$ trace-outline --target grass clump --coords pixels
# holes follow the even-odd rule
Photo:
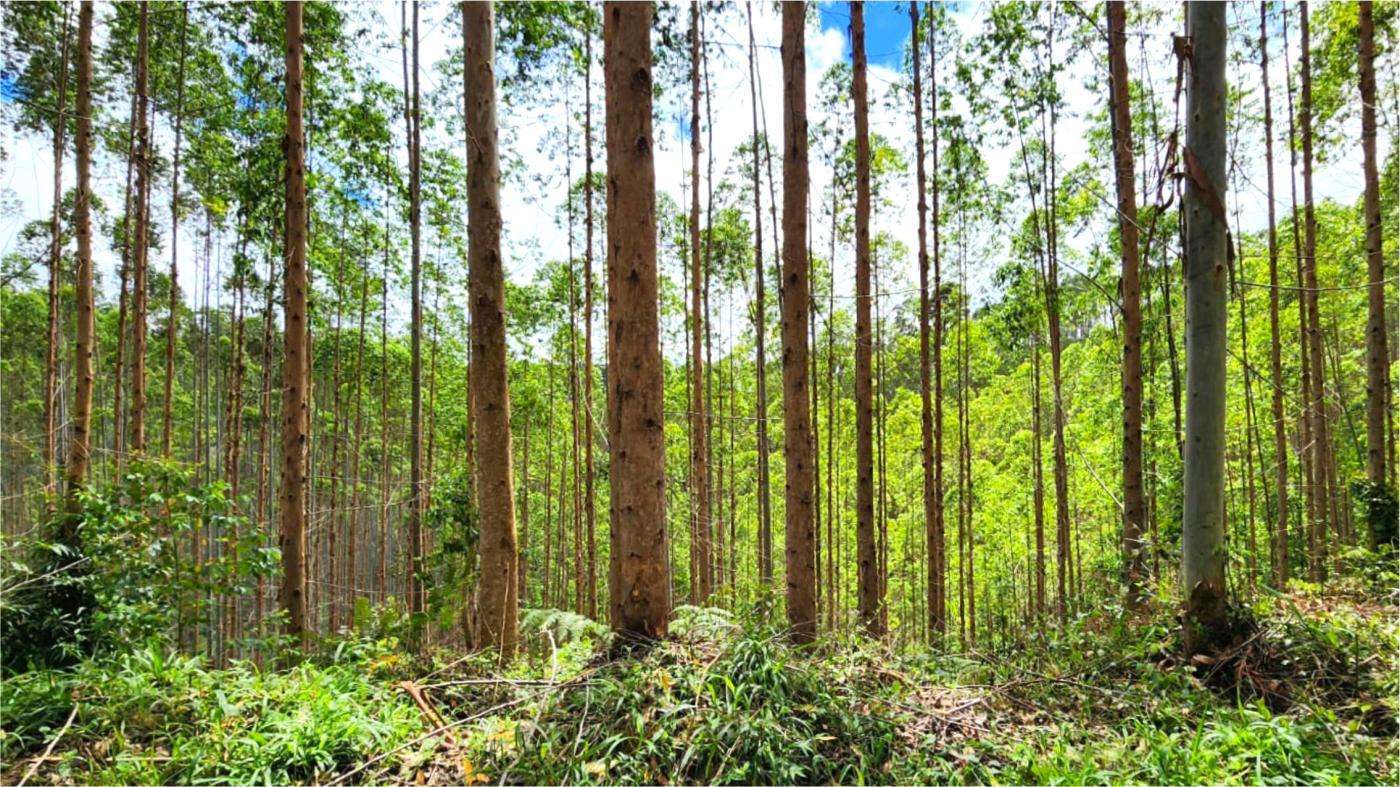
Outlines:
[[[5,775],[13,775],[30,762],[20,754],[32,753],[55,734],[75,703],[79,709],[59,748],[57,763],[45,765],[44,772],[59,783],[132,784],[255,783],[270,784],[321,782],[374,755],[394,749],[422,733],[421,718],[409,699],[394,689],[391,675],[361,653],[342,662],[319,665],[307,662],[283,671],[263,671],[246,661],[222,670],[210,670],[202,658],[166,654],[154,647],[99,662],[87,661],[68,672],[33,672],[7,679],[0,690],[0,714],[5,720]],[[402,759],[426,756],[434,744],[426,741],[423,748],[405,750]]]

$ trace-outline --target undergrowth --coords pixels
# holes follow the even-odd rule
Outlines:
[[[1090,617],[995,652],[894,654],[851,636],[796,649],[784,643],[766,610],[677,609],[672,639],[626,659],[610,658],[610,635],[601,627],[567,611],[531,610],[522,617],[522,657],[501,668],[489,654],[407,657],[390,641],[346,640],[286,670],[264,670],[244,661],[222,670],[154,646],[61,669],[11,674],[0,687],[0,776],[16,782],[77,706],[72,725],[33,783],[327,783],[344,776],[346,783],[1161,783],[1395,783],[1400,752],[1396,739],[1399,637],[1394,611],[1371,595],[1325,596],[1305,590],[1259,598],[1251,634],[1207,660],[1184,661],[1169,610],[1130,623],[1114,615]],[[431,713],[414,704],[405,682],[429,700]]]

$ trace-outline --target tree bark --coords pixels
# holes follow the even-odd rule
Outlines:
[[[162,455],[169,459],[172,447],[173,423],[172,407],[176,352],[178,333],[178,312],[180,300],[178,282],[179,202],[180,163],[184,108],[186,59],[188,43],[188,3],[181,3],[181,43],[175,116],[175,136],[172,166],[171,223],[171,257],[169,291],[168,320],[166,346],[162,441]]]
[[[1385,416],[1389,403],[1388,369],[1390,360],[1385,319],[1385,269],[1376,142],[1376,89],[1374,65],[1374,27],[1372,3],[1367,0],[1359,4],[1359,76],[1361,99],[1362,143],[1364,161],[1366,240],[1368,280],[1367,365],[1367,477],[1372,487],[1372,497],[1388,484]],[[1381,521],[1385,514],[1383,507],[1373,504],[1368,514],[1368,535],[1372,549],[1378,545],[1378,531],[1385,523]]]
[[[1123,432],[1122,480],[1123,502],[1122,544],[1128,606],[1135,610],[1145,601],[1143,593],[1145,511],[1142,465],[1142,375],[1138,216],[1135,191],[1129,83],[1126,56],[1126,6],[1121,0],[1108,2],[1108,23],[1113,145],[1118,202],[1117,206],[1122,262],[1120,290],[1122,323],[1122,356],[1121,381]]]
[[[584,132],[585,166],[584,201],[585,205],[584,327],[585,485],[585,511],[588,546],[588,618],[597,619],[597,574],[595,466],[593,396],[594,362],[593,347],[593,258],[594,244],[593,159],[591,111],[592,23],[591,18],[586,25],[584,33],[585,57],[585,85]]]
[[[628,637],[648,639],[665,637],[669,613],[669,572],[664,489],[664,407],[657,292],[655,190],[652,125],[651,5],[641,3],[609,2],[604,5],[604,45],[608,187],[607,209],[609,358],[608,367],[611,501],[610,616],[614,629]]]
[[[710,594],[706,568],[709,560],[708,533],[710,521],[709,476],[707,461],[707,424],[704,371],[705,367],[702,346],[705,319],[702,304],[703,270],[700,239],[701,214],[700,209],[700,67],[701,39],[700,24],[701,4],[690,4],[691,106],[690,148],[691,155],[690,276],[691,315],[690,326],[691,383],[690,388],[690,448],[692,546],[692,603],[704,606]]]
[[[1276,509],[1272,550],[1273,582],[1276,587],[1283,588],[1288,581],[1288,453],[1284,412],[1284,393],[1281,356],[1282,342],[1279,307],[1280,295],[1276,222],[1273,141],[1273,123],[1270,90],[1267,27],[1267,0],[1260,0],[1260,62],[1263,91],[1263,114],[1267,184],[1268,247],[1270,294],[1270,354],[1272,393],[1271,408],[1273,417]]]
[[[807,333],[810,304],[807,251],[808,137],[806,102],[805,3],[793,2],[782,5],[782,57],[784,80],[784,113],[783,202],[784,232],[782,298],[785,489],[785,546],[788,620],[794,642],[812,642],[817,632],[815,554],[813,448],[811,436]]]
[[[1303,266],[1302,295],[1306,310],[1306,338],[1310,369],[1309,412],[1314,459],[1312,469],[1315,501],[1313,552],[1310,556],[1310,573],[1313,581],[1320,582],[1324,579],[1328,536],[1328,514],[1332,504],[1328,480],[1332,457],[1325,393],[1325,368],[1322,349],[1316,257],[1317,233],[1313,194],[1313,137],[1309,5],[1304,1],[1300,5],[1301,27],[1300,65],[1301,89],[1299,120],[1303,161],[1303,186],[1304,194],[1303,217],[1304,248],[1301,262]]]
[[[410,381],[411,389],[409,450],[410,458],[407,583],[408,607],[410,614],[426,612],[423,583],[422,520],[424,506],[423,483],[422,317],[421,280],[421,168],[418,4],[414,2],[412,14],[412,64],[404,90],[411,90],[411,96],[406,96],[405,118],[409,134],[409,184],[411,259],[410,263],[411,311],[411,362]],[[406,52],[405,67],[410,68]]]
[[[853,1],[850,5],[853,60],[852,94],[855,107],[856,186],[855,230],[856,278],[855,394],[857,428],[856,452],[857,474],[856,494],[858,571],[858,613],[862,627],[869,636],[878,638],[884,635],[882,623],[879,566],[876,544],[874,513],[873,421],[870,214],[871,191],[870,174],[869,111],[867,93],[867,67],[863,5]]]
[[[151,178],[151,145],[147,114],[150,105],[149,88],[149,4],[142,0],[140,10],[137,71],[136,75],[138,100],[137,121],[137,199],[132,274],[132,332],[131,401],[129,451],[140,454],[145,449],[147,312],[147,284],[150,182]]]
[[[68,511],[76,512],[78,505],[77,493],[86,483],[89,469],[94,377],[94,357],[96,344],[91,221],[92,85],[93,79],[92,39],[94,10],[92,0],[84,0],[79,9],[75,148],[77,179],[74,207],[74,226],[77,244],[76,271],[76,301],[77,313],[75,367],[76,386],[73,407],[73,424],[71,442],[66,466]],[[70,546],[76,545],[76,523],[70,518],[64,520],[63,541]]]
[[[1225,5],[1197,1],[1187,5],[1187,30],[1192,42],[1184,159],[1188,175],[1184,202],[1186,238],[1187,394],[1183,497],[1183,589],[1186,597],[1185,640],[1187,653],[1196,653],[1221,643],[1228,634],[1224,513],[1225,507],[1226,306],[1227,228],[1221,195],[1225,188],[1226,44]]]
[[[498,647],[503,661],[513,656],[517,643],[518,609],[518,562],[513,483],[505,314],[505,278],[500,249],[501,214],[494,57],[494,3],[463,2],[462,7],[464,35],[467,150],[468,159],[469,273],[472,315],[472,347],[477,415],[475,438],[479,463],[482,579],[478,599],[478,644]]]
[[[306,383],[308,366],[306,328],[308,291],[306,253],[306,226],[307,222],[304,147],[302,72],[303,2],[294,0],[285,4],[286,90],[286,132],[283,140],[286,175],[284,306],[284,339],[280,543],[283,565],[283,580],[280,603],[287,616],[286,633],[299,641],[304,640],[308,621],[305,602],[307,446],[309,419]],[[139,434],[133,425],[133,439]],[[143,264],[138,253],[138,269]]]
[[[44,438],[42,458],[44,468],[46,489],[50,494],[57,493],[58,391],[61,334],[59,325],[62,255],[61,217],[63,200],[62,183],[62,172],[67,124],[66,107],[68,88],[70,6],[65,3],[63,7],[61,54],[56,112],[53,126],[54,148],[53,202],[50,231],[48,299],[48,324],[44,408]]]
[[[754,206],[754,227],[755,303],[754,307],[756,384],[755,420],[758,460],[757,475],[759,524],[758,557],[760,581],[765,588],[772,587],[773,577],[769,446],[767,423],[766,334],[766,279],[763,268],[763,230],[760,183],[760,152],[757,85],[758,81],[755,57],[755,45],[752,25],[753,9],[751,2],[746,4],[749,35],[749,61],[753,140],[752,161],[752,183]]]

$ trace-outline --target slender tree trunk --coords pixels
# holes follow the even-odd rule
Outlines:
[[[1184,203],[1186,234],[1187,374],[1188,400],[1184,464],[1183,529],[1183,588],[1186,599],[1185,635],[1187,653],[1196,653],[1222,642],[1228,631],[1224,544],[1225,534],[1224,463],[1225,446],[1227,225],[1221,194],[1225,186],[1226,46],[1225,5],[1191,1],[1187,7],[1187,30],[1193,43],[1188,94],[1187,133],[1184,155],[1188,175]]]
[[[524,427],[519,507],[521,525],[519,535],[518,579],[517,597],[521,606],[529,606],[528,587],[527,583],[529,568],[529,546],[528,542],[530,518],[530,477],[529,473],[530,461],[530,420],[527,416],[524,420]]]
[[[422,382],[421,219],[421,143],[420,138],[418,5],[414,2],[412,14],[412,50],[411,67],[405,51],[405,69],[411,68],[411,74],[406,74],[405,90],[411,89],[411,95],[406,96],[405,118],[408,129],[410,181],[409,185],[411,257],[410,267],[411,285],[411,361],[410,382],[411,388],[409,453],[410,461],[407,581],[408,608],[411,614],[425,612],[425,598],[423,585],[422,518],[424,505],[423,488],[423,407]]]
[[[937,581],[935,556],[937,548],[935,526],[937,504],[936,499],[933,435],[931,340],[930,320],[929,259],[927,243],[927,213],[922,74],[918,3],[911,1],[909,11],[913,40],[911,45],[916,162],[916,186],[918,221],[919,308],[921,447],[923,509],[928,558],[927,567],[929,630],[931,634],[937,630],[934,611],[937,605],[936,590]],[[932,39],[935,20],[931,8],[926,22]]]
[[[124,379],[129,298],[129,280],[132,266],[131,217],[133,210],[133,179],[135,170],[139,104],[138,96],[132,95],[127,152],[127,169],[122,222],[122,245],[119,278],[119,299],[117,325],[117,338],[113,379],[113,429],[114,469],[119,476],[125,453],[125,412],[123,408]]]
[[[690,329],[690,408],[691,418],[689,447],[690,451],[692,544],[692,603],[703,606],[711,593],[706,578],[709,555],[707,534],[710,521],[709,477],[707,461],[707,425],[702,339],[704,328],[704,313],[701,302],[703,271],[700,240],[700,99],[701,5],[693,2],[690,6],[691,107],[690,150],[691,154],[690,277],[691,312]]]
[[[168,459],[171,452],[173,431],[172,406],[176,350],[178,334],[179,289],[178,285],[179,193],[180,163],[184,108],[186,59],[188,42],[188,3],[181,3],[181,43],[175,116],[175,130],[174,153],[172,164],[171,225],[171,256],[167,336],[166,347],[162,437],[163,441],[162,455]]]
[[[546,367],[546,374],[548,382],[546,433],[545,518],[544,592],[544,603],[545,607],[560,606],[552,593],[554,575],[552,562],[553,534],[552,516],[553,512],[552,501],[553,483],[552,474],[554,462],[554,384],[553,361],[552,356]],[[562,562],[562,544],[560,544],[560,553]]]
[[[340,459],[341,429],[341,360],[343,302],[339,279],[344,273],[344,257],[342,252],[330,287],[336,300],[333,339],[333,366],[331,388],[331,407],[330,512],[326,521],[328,576],[327,593],[330,597],[329,608],[329,630],[333,636],[338,632],[340,621],[339,599],[343,582],[338,557],[340,483],[342,473]]]
[[[1042,414],[1041,359],[1038,328],[1033,328],[1030,337],[1032,361],[1031,368],[1032,427],[1033,435],[1031,450],[1035,539],[1035,609],[1038,629],[1043,629],[1043,617],[1046,611],[1046,555],[1044,503],[1043,454],[1042,440],[1043,432]]]
[[[816,584],[813,510],[814,500],[813,449],[811,437],[807,333],[810,299],[807,252],[808,146],[806,98],[805,3],[792,2],[782,5],[782,56],[784,80],[784,113],[783,202],[784,231],[782,299],[785,489],[785,544],[788,620],[794,642],[810,642],[817,636]]]
[[[380,389],[380,503],[376,557],[376,586],[381,604],[387,602],[389,591],[387,581],[387,559],[390,500],[390,451],[388,425],[388,401],[389,397],[387,313],[388,303],[388,285],[390,266],[390,239],[389,220],[386,214],[384,236],[384,249],[381,296]]]
[[[856,237],[856,311],[855,370],[857,433],[856,442],[857,484],[858,610],[862,627],[870,637],[883,637],[880,590],[879,557],[877,553],[874,513],[874,488],[872,360],[870,212],[870,155],[864,10],[860,3],[853,1],[850,5],[852,46],[854,63],[852,90],[855,110],[856,184],[855,233]]]
[[[133,326],[130,429],[129,448],[132,453],[142,453],[145,449],[146,382],[145,378],[147,334],[147,283],[150,185],[152,161],[150,132],[147,122],[149,104],[149,3],[141,1],[138,37],[138,59],[136,75],[138,102],[137,149],[137,217],[134,228],[133,267],[132,284]]]
[[[283,563],[283,580],[280,604],[287,615],[286,633],[299,641],[305,637],[308,621],[305,601],[306,537],[307,434],[309,430],[307,385],[307,334],[306,195],[302,106],[302,55],[303,3],[296,0],[285,5],[286,87],[286,129],[283,143],[286,154],[286,241],[284,282],[285,312],[284,339],[280,545]],[[133,439],[139,433],[133,426]],[[138,253],[138,268],[143,264]]]
[[[269,471],[271,460],[270,425],[273,402],[272,387],[274,282],[276,273],[274,259],[269,256],[267,276],[265,283],[265,307],[263,313],[263,333],[262,374],[259,401],[259,443],[258,482],[256,502],[256,514],[261,543],[266,543],[270,535],[270,483]],[[257,580],[255,611],[255,623],[259,638],[266,637],[264,622],[266,601],[266,578],[260,573]]]
[[[574,204],[572,198],[573,181],[571,168],[572,152],[570,128],[566,126],[566,181],[569,185],[570,195],[566,202],[567,224],[567,257],[566,262],[568,310],[568,390],[570,410],[570,479],[573,551],[574,612],[582,615],[585,611],[585,580],[581,510],[582,496],[579,470],[581,462],[581,409],[579,399],[578,351],[576,278],[574,268]]]
[[[53,127],[54,157],[53,201],[50,232],[48,299],[48,329],[44,408],[44,437],[42,461],[44,467],[46,491],[51,495],[57,492],[57,460],[60,347],[61,338],[59,313],[60,309],[62,250],[61,218],[63,198],[62,173],[67,125],[66,107],[69,77],[69,21],[72,9],[66,2],[63,7],[61,52],[57,104]]]
[[[1372,2],[1367,1],[1359,3],[1359,71],[1365,187],[1365,205],[1368,288],[1367,355],[1367,478],[1372,487],[1372,499],[1388,484],[1385,417],[1389,404],[1387,375],[1390,359],[1385,318],[1385,269],[1376,142],[1376,90],[1374,64],[1374,27]],[[1368,536],[1372,549],[1377,546],[1385,512],[1384,507],[1373,503],[1368,513]]]
[[[1119,0],[1107,3],[1113,137],[1122,266],[1121,290],[1122,346],[1121,386],[1123,418],[1123,447],[1122,470],[1123,512],[1122,540],[1128,606],[1137,609],[1145,599],[1143,594],[1145,510],[1142,467],[1142,376],[1138,217],[1135,192],[1129,84],[1126,55],[1126,6]]]
[[[1317,503],[1314,521],[1316,547],[1310,565],[1313,582],[1320,582],[1324,579],[1328,532],[1327,514],[1331,506],[1328,477],[1332,460],[1324,387],[1325,378],[1322,351],[1316,254],[1317,236],[1313,194],[1313,143],[1309,5],[1304,1],[1300,6],[1302,39],[1300,53],[1301,96],[1299,120],[1302,147],[1304,203],[1303,224],[1304,239],[1302,296],[1306,307],[1306,350],[1310,358],[1310,411],[1312,438],[1314,448],[1313,481]]]
[[[361,447],[363,428],[363,409],[364,353],[366,341],[366,319],[369,277],[367,270],[362,270],[359,307],[358,334],[355,368],[355,423],[351,451],[351,465],[348,481],[350,485],[349,518],[346,534],[347,538],[346,562],[344,574],[346,587],[343,596],[346,606],[344,619],[353,629],[356,599],[359,593],[358,557],[360,494],[361,479],[360,474]]]
[[[608,182],[609,444],[611,485],[610,618],[615,629],[631,637],[656,638],[666,636],[669,613],[669,573],[664,481],[664,404],[658,316],[656,249],[655,185],[652,126],[652,63],[650,37],[652,9],[649,5],[607,1],[604,6],[605,85]]]
[[[1260,60],[1264,107],[1263,112],[1267,182],[1268,247],[1270,292],[1270,350],[1275,481],[1275,497],[1276,513],[1272,550],[1273,584],[1281,589],[1288,581],[1288,454],[1284,413],[1284,393],[1281,356],[1282,342],[1279,307],[1280,295],[1275,200],[1272,109],[1270,93],[1267,27],[1267,1],[1260,0]]]
[[[467,100],[469,252],[475,396],[477,400],[476,451],[480,460],[481,554],[482,577],[478,599],[478,643],[499,648],[503,662],[513,655],[517,642],[518,604],[518,561],[514,500],[505,324],[505,280],[500,248],[500,178],[496,123],[494,4],[463,2],[462,7],[465,49],[465,93]]]
[[[584,355],[585,455],[585,510],[588,547],[588,617],[597,619],[597,573],[595,468],[593,394],[594,363],[593,344],[593,262],[594,240],[593,170],[591,79],[592,57],[592,22],[585,27],[585,97],[584,120],[585,175],[584,192],[585,215],[584,312]]]
[[[753,139],[752,162],[752,184],[754,204],[754,227],[755,303],[754,307],[756,383],[756,424],[758,463],[757,484],[759,520],[758,556],[760,580],[765,588],[772,586],[773,578],[769,446],[767,426],[766,335],[766,279],[763,268],[762,218],[760,180],[760,151],[755,46],[752,22],[753,9],[750,1],[746,4],[749,33],[749,62]]]
[[[73,429],[66,467],[67,485],[67,509],[75,513],[79,505],[77,493],[87,482],[89,467],[94,378],[94,357],[96,344],[91,219],[92,90],[93,76],[92,40],[94,8],[91,0],[80,3],[78,26],[78,48],[76,102],[76,131],[75,148],[77,180],[73,216],[77,245],[76,270],[76,300],[77,316],[75,362],[76,389],[73,405]],[[66,517],[63,532],[64,544],[76,546],[76,521]]]
[[[940,634],[946,632],[946,575],[947,567],[944,516],[943,433],[943,375],[942,366],[943,320],[941,286],[939,183],[939,160],[940,144],[938,134],[937,30],[936,17],[933,12],[934,5],[926,4],[929,14],[930,100],[931,120],[934,131],[931,142],[931,202],[932,290],[932,377],[931,381],[933,401],[933,495],[932,542],[930,546],[930,628]]]

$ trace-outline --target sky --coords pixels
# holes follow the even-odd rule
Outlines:
[[[520,174],[503,184],[504,248],[509,278],[526,283],[545,260],[565,258],[568,249],[560,209],[563,184],[561,145],[566,122],[564,95],[523,112],[501,105],[502,141],[524,164]],[[711,22],[711,78],[715,174],[726,172],[738,146],[752,135],[744,5],[732,5]],[[913,155],[912,110],[898,112],[888,106],[889,92],[904,77],[900,72],[909,37],[907,5],[871,2],[866,5],[872,131]],[[0,162],[0,255],[16,249],[19,230],[30,221],[47,216],[52,204],[52,153],[49,140],[5,130],[1,133],[7,158]],[[688,205],[688,89],[663,95],[656,101],[657,187],[679,205]],[[1063,171],[1095,155],[1107,162],[1107,152],[1088,149],[1086,114],[1102,112],[1104,97],[1087,92],[1090,69],[1105,68],[1106,57],[1083,58],[1061,83],[1070,111],[1061,116],[1057,131]],[[808,107],[816,124],[820,78],[835,63],[850,60],[847,3],[821,2],[807,32]],[[780,18],[770,3],[753,3],[763,121],[772,140],[781,140]],[[917,224],[912,173],[888,193],[891,204],[875,216],[875,231],[888,231],[911,251],[906,257],[886,262],[892,280],[916,281]],[[423,6],[421,25],[423,90],[438,88],[437,63],[448,56],[460,33],[447,19],[447,4]],[[1353,202],[1362,191],[1360,147],[1343,145],[1332,159],[1319,163],[1316,179],[1318,197]],[[1258,230],[1264,223],[1262,144],[1252,139],[1243,149],[1238,195],[1244,230]],[[397,43],[399,5],[395,0],[377,0],[385,47],[363,53],[382,79],[399,86],[404,81]],[[1143,40],[1151,76],[1159,90],[1172,83],[1171,22],[1164,22],[1155,29],[1129,31],[1133,41]],[[1000,265],[998,240],[993,237],[972,262],[970,285],[979,303],[995,296],[990,274]],[[110,205],[120,205],[125,168],[104,158],[94,170],[99,196]],[[818,155],[811,155],[815,239],[826,238],[828,230],[818,206],[832,175]],[[983,150],[992,180],[1002,181],[1016,161],[1016,149],[990,139]],[[987,2],[964,2],[952,7],[952,16],[963,36],[975,35],[985,20]],[[108,298],[116,291],[116,262],[106,243],[98,243],[97,265]],[[202,278],[191,253],[181,254],[181,279],[187,300],[202,289]],[[850,294],[853,249],[837,248],[838,297]],[[1107,242],[1104,221],[1063,238],[1073,248]],[[1279,41],[1272,59],[1276,117],[1282,114],[1284,67]],[[1228,78],[1243,88],[1258,92],[1258,68],[1247,64]],[[1243,28],[1258,24],[1252,7],[1234,5],[1230,22]],[[583,148],[574,129],[570,166],[575,179],[583,173]],[[601,42],[596,42],[593,83],[601,114]],[[1105,165],[1099,176],[1105,209],[1112,204],[1112,176]],[[181,249],[196,248],[192,223],[182,225]],[[170,132],[163,121],[157,129],[157,143],[169,150]],[[64,189],[73,188],[71,152],[63,171]],[[408,307],[406,297],[395,300],[396,319],[406,319]],[[1140,58],[1129,52],[1134,79],[1143,77]],[[1286,168],[1280,167],[1279,194],[1287,195]],[[155,199],[168,204],[168,186],[160,183]],[[429,141],[452,149],[460,143],[446,138]],[[581,84],[569,99],[575,109],[581,101]],[[594,146],[601,168],[603,141],[600,134]],[[1389,134],[1381,134],[1381,156],[1387,155]],[[780,149],[774,151],[774,173],[780,173]],[[771,228],[767,228],[767,252],[772,255]],[[153,264],[164,268],[169,259],[153,259]],[[1287,149],[1276,143],[1281,162]],[[1276,121],[1281,136],[1287,123]]]

